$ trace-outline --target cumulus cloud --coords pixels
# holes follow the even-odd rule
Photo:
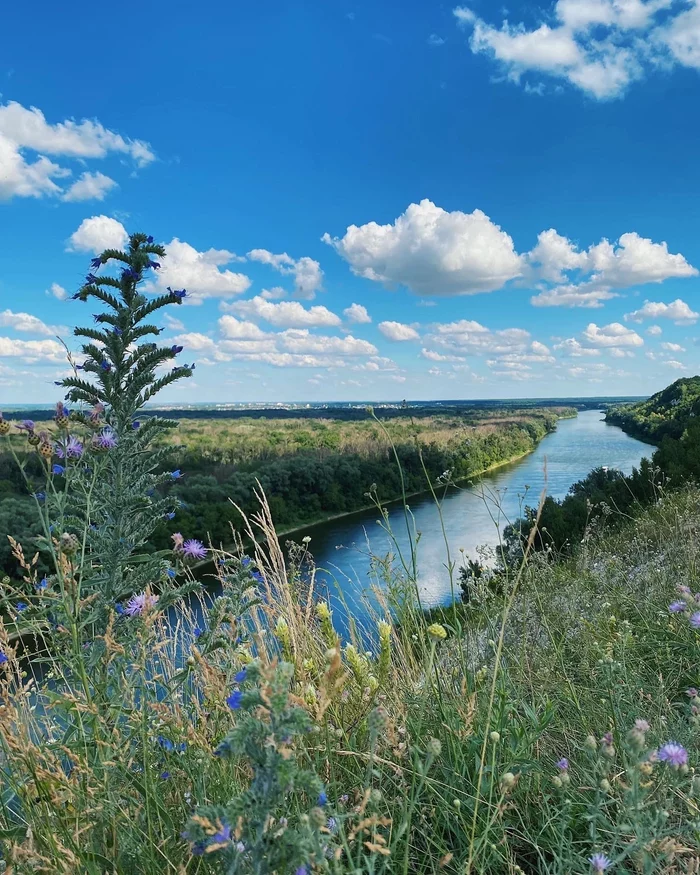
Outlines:
[[[61,301],[66,300],[68,296],[68,293],[65,288],[58,284],[54,282],[46,292],[47,295],[50,295]]]
[[[677,343],[669,342],[662,342],[660,345],[662,349],[666,350],[668,352],[685,352],[686,348],[681,345]]]
[[[657,336],[662,334],[662,328],[657,325],[653,325],[646,329],[646,333],[651,336]]]
[[[664,365],[673,369],[678,370],[687,370],[687,367],[682,363],[676,360],[668,360],[663,363]]]
[[[655,242],[634,232],[623,233],[616,243],[603,239],[584,250],[552,228],[541,232],[533,249],[521,254],[516,252],[511,237],[479,209],[469,214],[459,211],[447,212],[426,199],[411,206],[391,224],[382,226],[373,221],[361,226],[350,225],[342,238],[323,237],[348,263],[356,275],[389,285],[403,285],[415,293],[427,296],[465,295],[497,290],[513,280],[535,287],[538,292],[530,300],[534,306],[599,308],[606,301],[618,296],[617,290],[648,283],[660,283],[668,279],[696,276],[699,272],[680,253],[670,253],[667,242]]]
[[[69,240],[69,250],[91,252],[98,254],[107,249],[121,249],[125,246],[128,239],[128,235],[123,225],[115,219],[104,215],[98,215],[83,220],[78,228],[71,236]]]
[[[528,278],[556,283],[572,278],[577,281],[544,289],[530,300],[534,306],[555,306],[593,308],[602,307],[602,302],[618,296],[612,289],[620,289],[639,284],[660,283],[670,278],[685,278],[698,275],[698,271],[680,254],[669,253],[667,242],[656,243],[633,232],[622,234],[616,245],[605,239],[581,252],[570,240],[551,229],[540,234],[537,245],[526,256],[529,268]]]
[[[264,249],[253,249],[246,254],[250,260],[266,264],[283,274],[294,276],[295,292],[300,298],[312,299],[322,287],[323,281],[323,272],[318,261],[305,256],[295,260],[286,253],[276,254]]]
[[[57,196],[69,201],[84,200],[91,198],[101,200],[116,183],[103,174],[86,172],[66,190],[57,181],[70,177],[73,170],[49,159],[47,155],[73,159],[101,159],[113,153],[129,156],[138,166],[144,166],[154,160],[155,156],[146,142],[126,138],[106,128],[99,121],[85,120],[78,122],[68,120],[54,124],[47,122],[41,110],[35,107],[26,108],[17,102],[9,102],[0,106],[0,198]],[[36,154],[27,158],[27,150]]]
[[[343,315],[347,322],[362,324],[371,323],[372,320],[364,306],[353,302],[348,308],[343,309]]]
[[[573,357],[591,357],[600,355],[600,350],[595,348],[585,347],[575,338],[567,338],[554,346],[554,349],[562,352],[566,355]]]
[[[63,201],[73,202],[89,200],[97,200],[102,201],[110,190],[117,186],[117,183],[109,177],[99,172],[95,173],[85,172],[70,187],[62,196]]]
[[[219,328],[223,336],[229,339],[242,340],[257,340],[267,337],[266,333],[258,326],[250,321],[240,320],[230,315],[224,315],[218,320]]]
[[[430,349],[422,348],[421,351],[421,357],[431,361],[444,362],[449,362],[464,361],[466,357],[455,355],[446,355]]]
[[[700,314],[692,310],[687,303],[680,299],[676,300],[669,304],[648,301],[639,309],[625,315],[625,320],[641,323],[645,319],[667,318],[679,325],[694,324],[700,318]]]
[[[544,94],[546,81],[564,81],[595,99],[603,100],[621,97],[631,84],[659,67],[683,66],[700,69],[700,3],[690,0],[692,8],[683,10],[672,0],[557,0],[552,14],[543,7],[537,23],[534,27],[502,21],[501,25],[488,23],[466,7],[457,7],[453,11],[457,24],[471,32],[469,45],[473,53],[482,53],[491,57],[508,80],[523,84],[529,93]]]
[[[168,329],[174,331],[184,331],[185,327],[184,323],[181,320],[174,317],[167,311],[163,313],[162,319]]]
[[[59,342],[51,339],[39,340],[21,340],[4,337],[0,337],[0,357],[17,357],[28,363],[45,361],[50,362],[65,362],[65,349]]]
[[[439,323],[433,326],[432,333],[425,338],[434,346],[438,346],[454,354],[471,355],[497,355],[517,352],[526,353],[531,346],[530,333],[524,329],[512,328],[493,331],[473,320],[460,320],[450,323]]]
[[[276,304],[257,295],[251,299],[224,305],[225,310],[240,316],[255,319],[262,319],[278,327],[292,328],[315,327],[334,327],[341,324],[341,319],[335,314],[323,306],[313,306],[307,309],[297,301],[283,301]]]
[[[0,312],[0,326],[12,328],[17,331],[37,334],[47,336],[52,336],[68,333],[68,329],[64,326],[55,326],[47,325],[39,318],[30,314],[22,312],[14,312],[8,309]]]
[[[600,327],[594,323],[590,323],[582,334],[583,339],[592,347],[636,347],[644,345],[644,341],[636,332],[620,323],[612,323]]]
[[[521,260],[515,251],[511,237],[479,209],[469,214],[459,211],[447,212],[425,198],[418,204],[412,204],[391,224],[383,225],[373,222],[360,226],[350,225],[342,238],[333,238],[327,233],[321,238],[346,260],[356,275],[391,285],[400,284],[421,295],[466,295],[499,289],[508,281],[520,275],[522,270]]]
[[[384,321],[378,324],[378,328],[383,335],[393,342],[412,341],[421,339],[418,332],[410,326],[394,321]]]

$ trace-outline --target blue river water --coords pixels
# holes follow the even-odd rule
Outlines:
[[[446,540],[453,560],[459,565],[463,554],[476,559],[481,545],[496,546],[504,527],[521,515],[524,504],[537,505],[543,488],[555,498],[563,498],[571,486],[599,465],[617,469],[627,474],[655,449],[629,436],[617,427],[605,423],[603,411],[587,410],[572,419],[560,420],[555,431],[543,439],[534,452],[518,461],[493,470],[471,485],[441,493],[441,515],[430,493],[410,497],[408,524],[402,503],[389,504],[388,520],[381,523],[378,510],[364,511],[301,530],[293,536],[298,542],[305,535],[310,536],[309,548],[319,569],[318,581],[326,585],[335,610],[335,620],[340,632],[345,629],[348,614],[361,621],[366,613],[364,598],[373,586],[386,587],[386,575],[373,557],[392,555],[394,567],[404,562],[410,570],[413,560],[411,544],[419,535],[415,558],[421,602],[425,608],[449,603],[453,597],[447,560]],[[454,585],[459,592],[455,573]]]

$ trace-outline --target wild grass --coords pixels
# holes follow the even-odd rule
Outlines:
[[[3,654],[0,724],[3,785],[2,842],[6,872],[289,872],[300,871],[422,873],[511,872],[573,873],[590,871],[589,856],[603,852],[616,872],[694,872],[698,866],[700,778],[695,777],[698,745],[698,635],[684,614],[668,614],[678,586],[698,586],[700,492],[689,490],[665,498],[618,535],[591,540],[575,559],[560,565],[532,556],[502,595],[485,594],[460,613],[460,627],[428,626],[419,611],[406,609],[398,626],[389,610],[377,620],[376,650],[336,639],[328,606],[315,596],[309,555],[290,576],[266,508],[248,526],[257,543],[249,561],[227,555],[216,556],[222,595],[209,605],[181,602],[166,616],[155,608],[131,619],[114,615],[104,635],[105,650],[87,691],[47,653],[41,680],[33,680],[0,630]],[[250,788],[261,775],[275,788],[256,824],[249,824]],[[672,739],[689,751],[688,765],[659,762],[658,751]],[[254,748],[230,755],[230,734],[244,723]],[[276,709],[301,726],[297,734],[270,732]]]

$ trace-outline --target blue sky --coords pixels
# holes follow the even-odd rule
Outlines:
[[[55,333],[91,318],[84,305],[63,299],[79,286],[93,251],[136,229],[152,234],[169,248],[159,282],[189,289],[193,304],[179,308],[167,334],[185,344],[184,360],[197,362],[196,378],[170,392],[169,401],[359,400],[645,394],[700,369],[699,213],[700,0],[566,0],[510,4],[507,11],[483,0],[466,5],[405,1],[275,3],[177,5],[153,2],[147,16],[117,30],[111,11],[80,2],[38,16],[19,3],[5,12],[0,55],[0,402],[47,402],[55,397],[52,382],[66,370]]]

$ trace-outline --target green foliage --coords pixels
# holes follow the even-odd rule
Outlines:
[[[659,444],[665,437],[679,439],[694,417],[700,413],[700,376],[679,379],[661,391],[651,396],[648,400],[629,405],[616,406],[609,409],[606,416],[607,421],[620,426],[626,431],[644,440]]]

